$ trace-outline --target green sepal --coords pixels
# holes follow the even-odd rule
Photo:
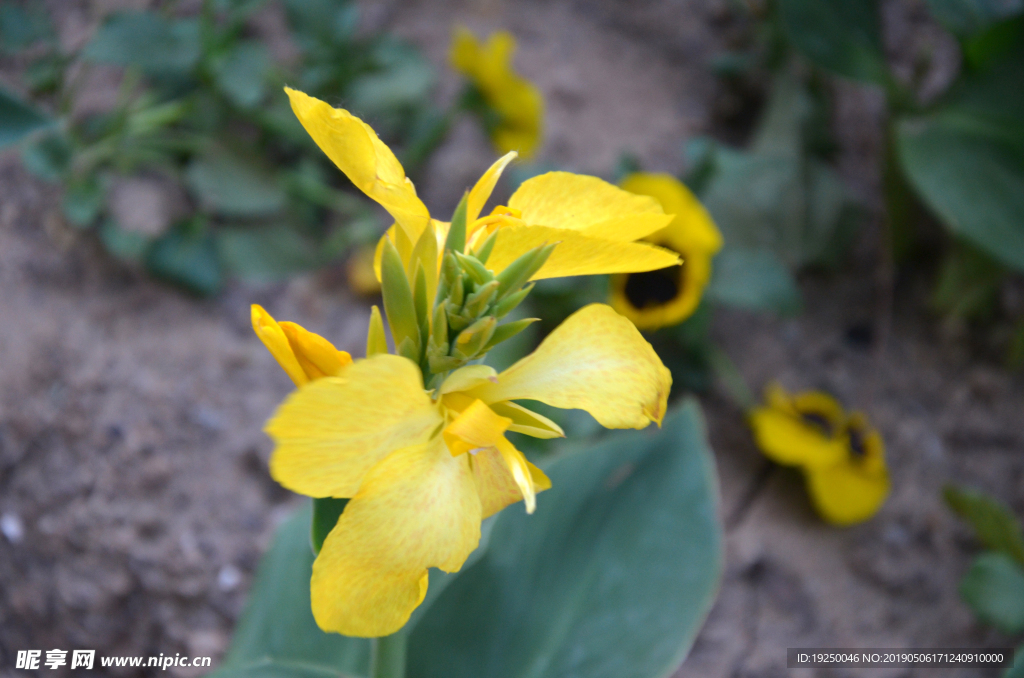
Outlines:
[[[487,352],[496,345],[518,334],[535,322],[539,321],[539,318],[528,318],[507,323],[496,328],[491,338],[483,348],[483,352]]]
[[[511,294],[499,301],[494,310],[495,315],[500,319],[507,315],[512,311],[527,297],[534,287],[534,282]]]
[[[453,280],[448,296],[449,303],[455,307],[456,314],[461,309],[465,296],[465,289],[462,277],[457,275]]]
[[[462,314],[466,317],[475,319],[484,313],[488,306],[496,295],[499,285],[498,280],[494,280],[483,285],[468,297],[464,305]]]
[[[407,338],[413,342],[413,353],[418,355],[419,329],[412,291],[397,249],[389,239],[384,239],[384,244],[381,263],[382,293],[385,311],[396,346],[401,346]]]
[[[453,355],[470,359],[477,356],[494,335],[497,325],[497,319],[491,315],[477,321],[461,332],[458,336],[452,350]]]
[[[448,356],[442,357],[430,357],[428,360],[430,371],[438,375],[460,367],[465,364],[465,360],[456,357]]]
[[[427,277],[423,266],[417,264],[415,276],[414,301],[419,329],[421,346],[425,344],[429,335],[430,325],[430,309],[428,299]]]
[[[332,498],[314,498],[311,525],[311,544],[314,555],[319,555],[323,543],[336,524],[349,500],[348,498]]]
[[[474,253],[474,255],[481,264],[486,264],[487,261],[495,245],[499,230],[497,229],[490,234],[479,248]]]
[[[517,290],[529,280],[545,263],[554,249],[555,245],[543,245],[528,251],[519,257],[498,274],[496,278],[499,282],[498,299],[502,298],[513,290]]]
[[[468,199],[468,192],[465,192],[454,212],[446,240],[445,245],[445,251],[461,252],[465,249],[466,239],[466,223]]]
[[[413,337],[407,336],[402,340],[397,349],[398,354],[410,360],[418,365],[420,362],[420,352]]]
[[[453,252],[462,270],[477,284],[483,285],[495,279],[493,274],[489,271],[474,257],[465,255],[458,252]]]
[[[371,314],[369,324],[366,347],[366,357],[379,354],[386,354],[388,351],[387,341],[382,318],[378,307],[374,304],[371,309]]]
[[[470,325],[470,321],[463,317],[458,309],[453,307],[450,303],[446,305],[446,309],[448,320],[448,326],[450,331],[457,332],[462,331]]]

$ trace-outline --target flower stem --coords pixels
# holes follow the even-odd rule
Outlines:
[[[371,668],[370,673],[371,678],[405,678],[407,637],[404,629],[389,636],[376,638],[372,640]]]

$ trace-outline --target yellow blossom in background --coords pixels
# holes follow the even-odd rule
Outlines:
[[[835,399],[821,392],[805,392],[794,395],[787,394],[779,385],[772,385],[766,391],[766,404],[753,410],[749,417],[757,444],[767,457],[781,464],[798,467],[803,471],[814,506],[824,520],[839,525],[850,525],[869,519],[879,510],[888,494],[890,485],[884,457],[884,445],[880,435],[860,412],[847,414]]]
[[[544,103],[539,90],[530,82],[520,76],[513,70],[511,61],[516,45],[514,37],[506,31],[494,32],[482,45],[470,31],[460,26],[455,30],[449,56],[452,66],[475,86],[487,104],[497,114],[498,122],[490,131],[493,143],[500,154],[515,150],[526,159],[532,157],[541,140]]]
[[[653,271],[612,276],[610,304],[642,330],[652,330],[677,324],[689,317],[696,309],[711,275],[713,256],[722,248],[722,237],[706,210],[687,187],[670,174],[632,173],[623,180],[619,186],[629,192],[655,198],[667,213],[676,215],[674,220],[665,228],[646,236],[647,241],[681,254],[682,264]]]
[[[480,521],[520,499],[532,513],[538,494],[551,483],[505,436],[510,431],[547,439],[564,435],[555,423],[517,402],[538,401],[554,407],[585,410],[607,428],[643,428],[664,418],[672,376],[633,324],[606,305],[594,304],[577,311],[545,338],[538,348],[503,372],[469,361],[483,354],[496,332],[499,305],[529,292],[525,280],[556,276],[653,270],[677,263],[677,254],[636,240],[663,228],[671,219],[653,199],[628,193],[597,178],[554,172],[526,181],[505,205],[479,216],[504,168],[517,154],[509,152],[486,171],[461,204],[460,230],[432,219],[394,155],[363,121],[295,90],[287,90],[296,115],[315,141],[356,186],[392,213],[396,223],[381,240],[379,266],[385,274],[384,300],[399,355],[389,354],[379,311],[372,309],[366,359],[347,361],[325,340],[290,323],[277,323],[259,307],[253,307],[254,329],[298,386],[266,425],[275,445],[270,464],[272,477],[289,489],[315,498],[351,498],[315,560],[311,582],[312,613],[321,629],[359,637],[387,636],[399,630],[427,593],[429,567],[457,572],[480,541]],[[461,252],[445,253],[450,236]],[[426,346],[445,348],[434,356]]]
[[[369,245],[365,245],[356,249],[350,257],[346,264],[346,277],[349,289],[362,296],[371,297],[379,294],[381,290],[380,282],[377,278],[374,267],[375,247]]]

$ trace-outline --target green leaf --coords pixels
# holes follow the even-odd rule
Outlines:
[[[984,250],[993,257],[1018,270],[1024,270],[1024,127],[1019,123],[1024,117],[1024,89],[1020,85],[1020,73],[1024,71],[1024,49],[1023,45],[989,68],[965,76],[932,114],[919,118],[902,120],[898,127],[897,143],[900,162],[911,184],[928,206],[950,230]]]
[[[974,490],[948,485],[943,490],[944,499],[951,509],[973,526],[980,540],[986,548],[1003,553],[1024,567],[1024,540],[1020,524],[1006,507],[994,499]]]
[[[215,148],[190,163],[186,171],[186,182],[204,205],[224,215],[237,216],[260,216],[279,211],[285,204],[285,193],[269,170],[254,162],[247,161],[223,149]]]
[[[311,543],[314,554],[319,554],[323,543],[330,532],[336,525],[349,500],[345,498],[329,498],[313,498],[312,507],[311,532]]]
[[[1003,674],[1003,678],[1024,678],[1024,645],[1019,645],[1015,651],[1015,660],[1014,665],[1007,669]]]
[[[1020,0],[925,0],[933,16],[949,30],[959,36],[969,36],[996,22],[1024,11],[1024,1]]]
[[[427,61],[412,47],[399,44],[389,46],[378,70],[362,76],[353,81],[348,92],[351,109],[365,116],[374,116],[422,103],[426,98],[435,81],[433,69]]]
[[[47,125],[52,121],[25,102],[4,89],[0,86],[0,149],[19,143],[28,134]]]
[[[83,51],[83,57],[98,62],[137,67],[148,75],[159,77],[180,77],[188,74],[199,62],[201,51],[198,20],[192,19],[168,19],[152,11],[116,13],[98,30]]]
[[[931,301],[933,307],[947,317],[974,320],[990,317],[998,309],[999,293],[1007,274],[1006,268],[986,254],[964,242],[954,241],[944,254],[937,282]]]
[[[180,223],[154,241],[145,258],[145,264],[149,272],[156,277],[179,286],[189,291],[202,296],[212,295],[219,291],[223,282],[223,274],[217,254],[214,238],[197,218],[190,221]]]
[[[44,8],[38,6],[29,11],[11,2],[0,3],[0,52],[14,53],[31,46],[38,41],[51,37],[53,32]]]
[[[979,555],[962,581],[960,587],[961,595],[981,620],[993,625],[1006,634],[1016,634],[1024,631],[1024,571],[1004,553],[989,552]]]
[[[254,41],[241,41],[214,61],[212,68],[216,85],[228,99],[241,108],[246,109],[252,108],[264,99],[267,89],[267,79],[271,64],[269,53],[263,45]]]
[[[789,270],[775,254],[767,250],[750,250],[726,247],[714,260],[712,278],[706,292],[709,299],[719,303],[754,310],[770,311],[784,315],[798,312],[801,306],[800,292]]]
[[[976,69],[987,68],[996,62],[1016,46],[1024,42],[1024,15],[1019,15],[1015,17],[995,23],[962,41],[962,47],[966,69]],[[1020,4],[1024,5],[1024,0]]]
[[[73,150],[67,138],[57,132],[47,132],[23,146],[21,150],[22,161],[26,169],[38,177],[47,181],[56,182],[60,179],[71,161]]]
[[[314,244],[288,223],[266,226],[223,226],[218,228],[215,235],[219,253],[227,269],[241,277],[259,281],[279,280],[299,272],[313,269],[323,263]]]
[[[92,225],[97,218],[105,203],[105,193],[101,184],[95,176],[91,176],[66,186],[62,204],[64,216],[71,224],[79,228],[86,228]]]
[[[351,638],[321,631],[313,619],[310,600],[310,580],[314,557],[310,547],[311,509],[308,505],[286,521],[278,530],[270,549],[261,562],[251,589],[246,609],[236,629],[231,645],[220,669],[215,673],[215,677],[262,675],[278,678],[312,678],[322,676],[367,676],[369,668],[370,642],[366,639]]]
[[[782,24],[795,47],[817,65],[849,78],[885,85],[889,77],[882,40],[880,15],[877,0],[779,0],[779,7]]]
[[[150,238],[138,233],[121,229],[112,219],[108,219],[101,226],[99,230],[99,237],[106,250],[117,259],[128,262],[139,262],[143,260],[152,242]]]
[[[411,634],[409,644],[409,678],[551,677],[646,678],[669,675],[685,657],[713,601],[722,571],[722,536],[717,514],[717,480],[698,405],[692,400],[667,418],[663,429],[611,434],[598,446],[562,456],[546,467],[554,488],[539,495],[537,511],[529,517],[518,504],[500,513],[486,554],[450,584]]]

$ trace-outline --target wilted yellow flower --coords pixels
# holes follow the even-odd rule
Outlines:
[[[506,31],[495,32],[482,46],[470,31],[460,26],[455,31],[449,56],[452,66],[470,80],[480,93],[489,107],[497,114],[498,121],[489,132],[499,153],[516,150],[525,158],[532,157],[541,139],[544,103],[540,92],[532,83],[518,75],[513,69],[511,62],[516,45],[514,37]]]
[[[503,169],[516,155],[511,152],[494,164],[466,196],[459,230],[449,233],[450,224],[432,220],[393,154],[361,120],[296,91],[288,90],[295,113],[316,142],[361,190],[384,206],[397,220],[381,242],[385,306],[400,355],[388,354],[380,313],[373,308],[365,358],[346,364],[328,342],[289,323],[277,323],[259,307],[253,307],[254,328],[298,385],[265,428],[276,444],[270,463],[272,476],[285,487],[312,497],[351,498],[314,562],[311,584],[313,615],[321,628],[354,636],[384,636],[399,630],[426,595],[429,567],[456,572],[479,542],[481,520],[520,499],[532,513],[538,493],[551,483],[506,437],[508,430],[545,439],[564,435],[555,423],[516,402],[531,399],[559,408],[583,409],[608,428],[642,428],[664,417],[672,375],[633,325],[606,305],[592,304],[573,314],[528,355],[500,374],[486,365],[465,363],[482,355],[500,332],[525,321],[496,326],[505,306],[525,296],[526,278],[657,269],[676,262],[676,254],[634,240],[662,228],[670,219],[653,199],[633,195],[594,178],[554,172],[525,182],[508,203],[483,218],[479,215]],[[463,251],[444,253],[449,234]]]
[[[711,274],[712,258],[722,246],[722,238],[710,216],[690,190],[674,177],[668,174],[632,173],[623,180],[619,186],[632,193],[654,197],[660,203],[666,213],[675,215],[675,219],[663,229],[647,236],[646,240],[676,252],[682,256],[682,264],[652,271],[612,276],[610,302],[615,309],[628,318],[640,329],[651,330],[676,324],[686,319],[696,310]]]
[[[804,474],[812,500],[818,512],[825,520],[838,525],[849,525],[867,520],[879,510],[889,492],[889,479],[884,457],[884,445],[880,435],[861,413],[847,414],[835,399],[825,393],[810,391],[790,396],[777,384],[766,389],[766,405],[754,409],[749,416],[758,447],[771,459],[781,464],[800,467]]]

